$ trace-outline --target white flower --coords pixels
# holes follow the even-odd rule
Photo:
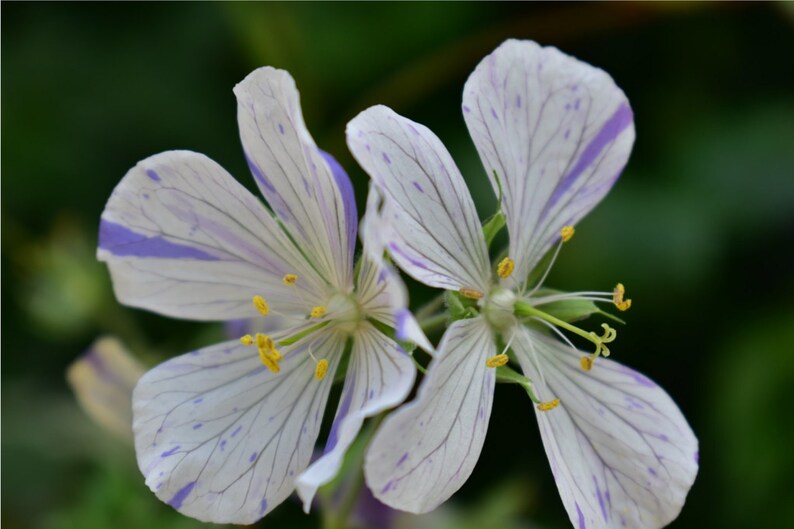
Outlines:
[[[605,345],[614,339],[615,330],[605,325],[603,335],[588,333],[546,311],[553,301],[587,300],[612,301],[621,309],[629,308],[622,285],[612,291],[566,295],[542,293],[528,284],[528,276],[544,255],[574,234],[572,226],[602,199],[625,166],[634,138],[633,116],[626,97],[606,73],[549,48],[525,41],[508,41],[481,62],[464,86],[463,115],[494,189],[499,194],[510,238],[508,254],[492,271],[486,242],[470,195],[449,153],[432,131],[381,106],[367,109],[347,125],[349,149],[384,193],[381,234],[396,263],[414,278],[428,285],[458,292],[474,317],[454,322],[445,334],[416,399],[387,418],[370,446],[365,467],[367,481],[377,498],[391,506],[416,513],[428,512],[450,497],[468,478],[480,454],[491,412],[496,370],[514,355],[530,382],[524,383],[533,397],[544,445],[563,502],[574,527],[662,527],[677,516],[697,472],[697,440],[676,405],[664,391],[646,377],[613,361],[593,358],[610,354]],[[571,345],[549,336],[549,327],[566,340],[559,327],[593,341],[596,353],[585,357]]]
[[[261,333],[198,350],[163,363],[143,376],[133,393],[135,445],[140,468],[155,495],[184,514],[211,522],[252,523],[268,513],[297,487],[307,511],[317,487],[329,481],[338,470],[343,456],[365,419],[404,400],[413,385],[416,370],[410,358],[380,328],[396,325],[397,334],[421,343],[422,337],[406,309],[404,288],[388,269],[365,256],[355,277],[353,263],[357,218],[351,183],[337,161],[316,147],[304,124],[293,79],[284,71],[261,67],[235,87],[241,136],[246,159],[270,210],[211,159],[190,151],[170,151],[145,159],[132,169],[115,189],[102,215],[98,255],[109,267],[117,296],[122,303],[181,318],[201,320],[233,320],[276,316],[269,335]],[[323,455],[309,466],[328,396],[340,362],[350,356],[338,410]]]

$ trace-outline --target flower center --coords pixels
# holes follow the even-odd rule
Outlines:
[[[354,295],[336,294],[329,299],[327,306],[327,317],[332,321],[335,328],[343,332],[350,334],[354,332],[363,320],[363,313],[357,299]]]
[[[495,287],[488,295],[485,299],[483,305],[483,312],[487,320],[496,330],[501,331],[505,330],[515,323],[514,310],[514,305],[516,301],[516,296],[514,292],[504,287]]]

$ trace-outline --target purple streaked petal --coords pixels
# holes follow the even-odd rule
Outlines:
[[[421,385],[416,399],[400,408],[387,417],[369,447],[365,464],[365,474],[368,486],[379,500],[394,508],[414,513],[428,512],[442,503],[461,487],[473,470],[481,451],[491,411],[495,377],[495,371],[486,367],[485,360],[497,353],[487,323],[479,317],[454,322],[448,329]]]
[[[678,515],[699,468],[691,455],[697,451],[698,441],[677,406],[662,389],[634,371],[611,360],[598,358],[589,372],[581,371],[580,364],[581,353],[545,335],[521,328],[513,341],[513,347],[527,376],[534,380],[541,400],[561,399],[560,406],[547,412],[536,411],[544,444],[562,500],[574,526],[605,527],[622,526],[646,529],[657,529],[670,523]]]
[[[347,375],[340,402],[324,452],[297,480],[297,490],[304,503],[304,510],[308,511],[318,487],[331,481],[339,470],[345,453],[357,435],[365,418],[370,417],[403,401],[413,386],[415,375],[415,368],[411,359],[401,351],[397,344],[368,324],[355,334]]]
[[[347,228],[348,242],[348,249],[352,261],[352,256],[354,251],[358,225],[358,217],[355,196],[351,180],[343,168],[332,155],[324,151],[320,150],[320,152],[330,168],[338,189],[341,195],[345,213],[345,223]]]
[[[137,233],[124,226],[101,218],[98,248],[109,252],[115,256],[124,257],[151,257],[165,259],[186,259],[212,261],[219,260],[220,258],[196,247],[174,243],[159,235],[151,237]]]
[[[352,287],[353,251],[357,223],[354,198],[349,181],[339,165],[316,146],[303,120],[298,92],[293,79],[286,71],[265,67],[253,71],[233,89],[238,101],[238,120],[243,148],[256,181],[264,197],[325,279],[341,290]]]
[[[184,514],[207,522],[249,524],[259,519],[289,496],[294,488],[294,476],[308,465],[318,433],[326,400],[344,344],[344,337],[331,333],[319,333],[304,343],[282,349],[281,371],[277,375],[262,369],[257,353],[237,342],[228,342],[177,357],[150,370],[137,385],[133,396],[135,443],[138,463],[148,485],[159,498]],[[314,378],[314,363],[308,354],[308,347],[329,360],[329,376],[320,382]],[[200,407],[194,404],[202,398]]]
[[[463,103],[471,112],[464,112],[464,117],[494,190],[498,190],[495,171],[503,188],[502,204],[510,237],[510,254],[516,263],[513,279],[521,282],[551,246],[559,241],[559,231],[565,224],[575,224],[603,198],[620,174],[628,159],[634,139],[633,117],[627,99],[607,73],[564,54],[555,48],[543,48],[530,41],[508,40],[480,62],[465,84]]]
[[[86,353],[69,366],[67,373],[67,379],[82,408],[93,420],[127,442],[132,442],[132,392],[135,385],[144,372],[143,367],[126,349],[120,341],[112,337],[104,337],[95,341]]]
[[[117,298],[123,303],[175,317],[206,320],[223,320],[260,316],[250,302],[254,294],[267,294],[270,302],[285,314],[305,312],[305,303],[297,299],[294,288],[283,285],[282,278],[288,272],[302,277],[300,287],[311,297],[325,291],[325,285],[261,203],[217,164],[205,156],[187,151],[169,151],[145,159],[132,168],[112,192],[101,218],[97,256],[108,264]],[[159,179],[150,178],[154,171]]]
[[[385,202],[381,215],[388,233],[382,240],[389,242],[396,262],[407,273],[427,285],[454,290],[465,287],[484,291],[489,283],[490,272],[488,254],[477,213],[459,170],[440,140],[428,129],[401,116],[385,106],[376,106],[363,111],[347,125],[347,143],[354,156],[384,194]]]
[[[381,199],[377,187],[371,183],[367,203],[366,212],[361,224],[361,235],[363,250],[361,265],[357,280],[356,288],[362,308],[369,317],[395,328],[397,339],[412,342],[432,355],[433,347],[407,308],[408,302],[408,294],[404,284],[395,270],[384,261],[383,238],[386,232],[379,210]]]

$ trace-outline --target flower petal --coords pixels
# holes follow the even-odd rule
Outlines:
[[[487,249],[474,205],[458,169],[440,140],[428,129],[401,116],[385,106],[376,106],[362,112],[347,125],[348,146],[356,159],[383,191],[387,199],[382,214],[385,219],[387,248],[401,268],[418,280],[428,285],[453,290],[469,288],[485,291],[490,273]]]
[[[239,342],[228,342],[177,357],[149,371],[140,381],[133,395],[135,443],[139,466],[148,485],[159,498],[186,515],[208,522],[249,524],[259,519],[285,499],[293,491],[295,478],[308,464],[318,435],[323,412],[345,340],[343,335],[321,332],[282,350],[281,373],[273,374],[262,365],[255,348],[242,346]],[[329,375],[319,381],[314,378],[315,364],[306,351],[310,346],[315,355],[329,360]]]
[[[385,262],[383,243],[381,237],[385,231],[380,227],[381,220],[378,209],[381,204],[381,197],[376,186],[371,183],[367,202],[367,211],[361,223],[361,235],[363,250],[356,288],[363,311],[370,317],[396,329],[396,339],[412,342],[431,354],[435,350],[408,308],[408,294],[404,284],[397,272]]]
[[[379,500],[394,508],[414,513],[428,512],[446,500],[463,485],[471,473],[479,457],[490,417],[495,379],[495,370],[486,368],[485,360],[495,354],[495,346],[486,323],[480,317],[454,322],[446,332],[415,400],[394,412],[386,419],[370,445],[366,459],[365,473],[368,486]]]
[[[119,340],[113,337],[104,337],[96,340],[85,354],[70,365],[67,371],[67,379],[81,406],[94,421],[128,442],[132,442],[132,391],[139,378],[144,374],[144,369],[137,360],[130,354]]]
[[[580,369],[581,353],[549,337],[522,328],[513,344],[526,375],[538,383],[539,398],[546,400],[559,397],[561,404],[548,412],[536,411],[545,448],[564,505],[574,526],[592,528],[628,527],[655,529],[667,525],[679,514],[698,469],[698,442],[682,413],[665,391],[643,375],[611,360],[598,358],[589,373]],[[538,362],[543,370],[538,373]]]
[[[261,203],[215,162],[203,155],[187,151],[169,151],[147,158],[131,169],[114,190],[102,215],[99,237],[98,258],[108,263],[117,297],[122,303],[181,318],[212,320],[260,317],[251,302],[253,295],[262,293],[281,312],[305,312],[306,308],[300,299],[318,297],[325,287]],[[303,279],[297,287],[304,291],[304,296],[295,296],[294,288],[283,285],[282,278],[287,273],[297,274]]]
[[[304,123],[297,90],[294,81],[288,72],[264,66],[254,71],[234,88],[238,103],[238,120],[243,147],[251,170],[260,189],[274,211],[289,228],[296,239],[304,243],[318,268],[335,287],[342,289],[352,286],[352,266],[357,220],[355,199],[350,181],[341,166],[328,154],[318,149]]]
[[[304,503],[304,510],[308,512],[317,488],[332,480],[340,468],[345,453],[357,435],[365,418],[373,416],[402,402],[413,387],[416,369],[410,357],[393,341],[374,328],[371,324],[365,324],[355,336],[348,369],[338,408],[323,455],[297,478],[297,490]]]
[[[499,190],[493,174],[498,173],[503,189],[503,207],[510,236],[510,254],[516,262],[515,277],[523,280],[552,244],[560,240],[559,230],[566,225],[573,225],[594,207],[610,189],[627,162],[635,136],[632,113],[626,97],[606,72],[566,55],[552,47],[543,48],[530,41],[508,40],[481,61],[464,87],[463,110],[466,123],[494,189]]]

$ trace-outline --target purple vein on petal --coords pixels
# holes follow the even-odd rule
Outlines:
[[[171,242],[161,236],[150,237],[137,233],[122,225],[103,219],[100,224],[99,239],[99,248],[106,250],[116,256],[168,258],[183,259],[190,259],[210,261],[219,260],[219,258],[202,250],[189,246]]]
[[[633,114],[629,105],[624,102],[604,124],[599,132],[595,135],[587,146],[582,152],[576,164],[566,176],[560,181],[555,189],[541,215],[542,220],[548,212],[570,188],[587,167],[594,163],[603,150],[615,140],[633,121]]]

